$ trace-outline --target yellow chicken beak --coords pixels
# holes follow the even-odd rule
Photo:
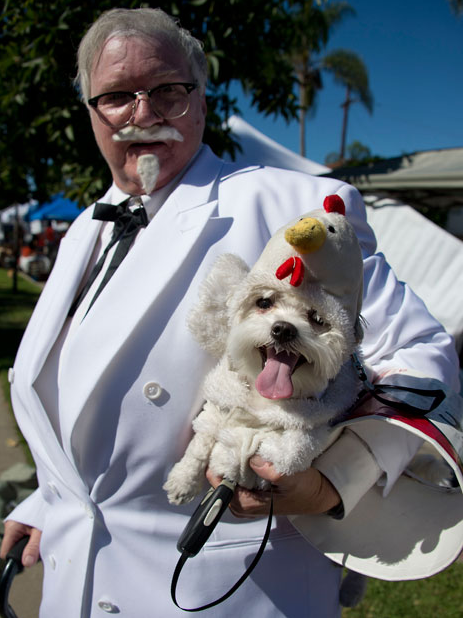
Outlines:
[[[316,251],[322,246],[325,241],[327,233],[324,224],[315,218],[308,217],[299,221],[293,226],[285,231],[285,239],[298,253],[303,254],[311,253]]]

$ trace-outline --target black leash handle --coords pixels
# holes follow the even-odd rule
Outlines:
[[[0,577],[0,618],[18,618],[8,602],[8,598],[11,585],[14,578],[17,574],[22,572],[24,568],[21,560],[23,551],[30,538],[29,536],[24,536],[15,544],[7,554],[4,567]]]
[[[253,571],[260,559],[264,551],[268,541],[270,533],[273,515],[273,494],[271,490],[270,507],[266,529],[260,546],[252,562],[245,572],[237,581],[226,593],[216,600],[202,606],[195,608],[184,608],[177,602],[176,595],[176,590],[179,577],[185,563],[191,555],[184,551],[178,561],[173,576],[171,586],[171,597],[175,605],[184,611],[191,612],[195,612],[205,610],[213,607],[221,603],[227,599],[237,590]]]

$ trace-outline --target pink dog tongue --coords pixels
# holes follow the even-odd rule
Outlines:
[[[300,356],[283,351],[276,354],[274,348],[267,348],[267,359],[264,368],[257,378],[255,384],[257,390],[263,397],[271,399],[279,399],[292,397],[293,392],[293,387],[291,379],[291,375],[299,357]]]

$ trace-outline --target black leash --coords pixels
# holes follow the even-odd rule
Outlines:
[[[403,413],[409,415],[414,414],[420,416],[436,409],[446,398],[446,393],[441,389],[430,389],[430,390],[394,385],[380,384],[374,385],[370,383],[364,368],[356,354],[352,354],[352,360],[358,376],[362,382],[366,392],[382,403]],[[401,392],[406,393],[411,393],[425,400],[429,401],[429,406],[424,408],[417,407],[408,402],[398,401]],[[397,398],[394,398],[396,394]]]
[[[215,527],[232,498],[235,486],[231,490],[231,494],[222,499],[225,493],[220,484],[216,490],[208,493],[193,515],[178,543],[177,547],[182,553],[177,563],[173,576],[171,586],[171,596],[175,605],[184,611],[195,612],[211,608],[221,603],[227,599],[237,590],[253,571],[263,554],[269,538],[273,514],[273,494],[271,489],[270,507],[266,529],[259,549],[250,565],[239,579],[224,595],[212,602],[196,608],[184,608],[177,602],[176,591],[179,576],[187,559],[197,554]],[[195,536],[194,531],[199,519],[203,525],[204,520],[208,528],[207,535],[203,534],[200,542],[189,543],[188,537]],[[208,524],[207,514],[213,512],[214,521]],[[230,482],[224,481],[226,487],[230,488]],[[215,506],[220,501],[219,507]]]

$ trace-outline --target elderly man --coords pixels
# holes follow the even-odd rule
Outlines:
[[[11,376],[14,410],[37,464],[40,488],[14,511],[6,524],[3,552],[24,532],[31,536],[22,558],[27,566],[42,556],[45,572],[41,614],[44,618],[98,616],[106,612],[137,618],[181,615],[170,599],[170,580],[178,555],[175,544],[193,509],[170,507],[162,486],[173,463],[180,458],[190,435],[190,421],[201,407],[201,381],[214,361],[194,342],[184,322],[197,297],[198,288],[217,256],[227,252],[238,253],[249,265],[255,262],[270,235],[286,222],[321,204],[328,193],[341,195],[362,246],[365,270],[365,315],[368,325],[362,350],[374,376],[411,368],[455,386],[458,372],[452,341],[407,288],[398,284],[381,255],[374,255],[375,243],[359,193],[341,182],[276,169],[240,169],[217,158],[202,142],[206,110],[205,95],[206,65],[200,44],[159,9],[115,10],[103,14],[86,34],[80,46],[78,82],[88,109],[96,141],[112,172],[113,183],[101,202],[80,215],[62,242],[56,264],[24,336]],[[271,539],[257,571],[226,603],[210,611],[210,616],[339,616],[338,590],[341,570],[304,540],[284,515],[349,511],[382,474],[389,488],[418,446],[416,438],[387,427],[369,436],[360,431],[339,439],[309,471],[287,478],[277,475],[270,462],[250,460],[254,469],[277,486]],[[221,594],[240,576],[260,544],[269,497],[237,489],[230,513],[226,515],[209,543],[185,572],[179,596],[186,607],[198,606]],[[360,461],[365,473],[353,491],[352,477]],[[329,463],[337,451],[343,459],[342,471]]]

